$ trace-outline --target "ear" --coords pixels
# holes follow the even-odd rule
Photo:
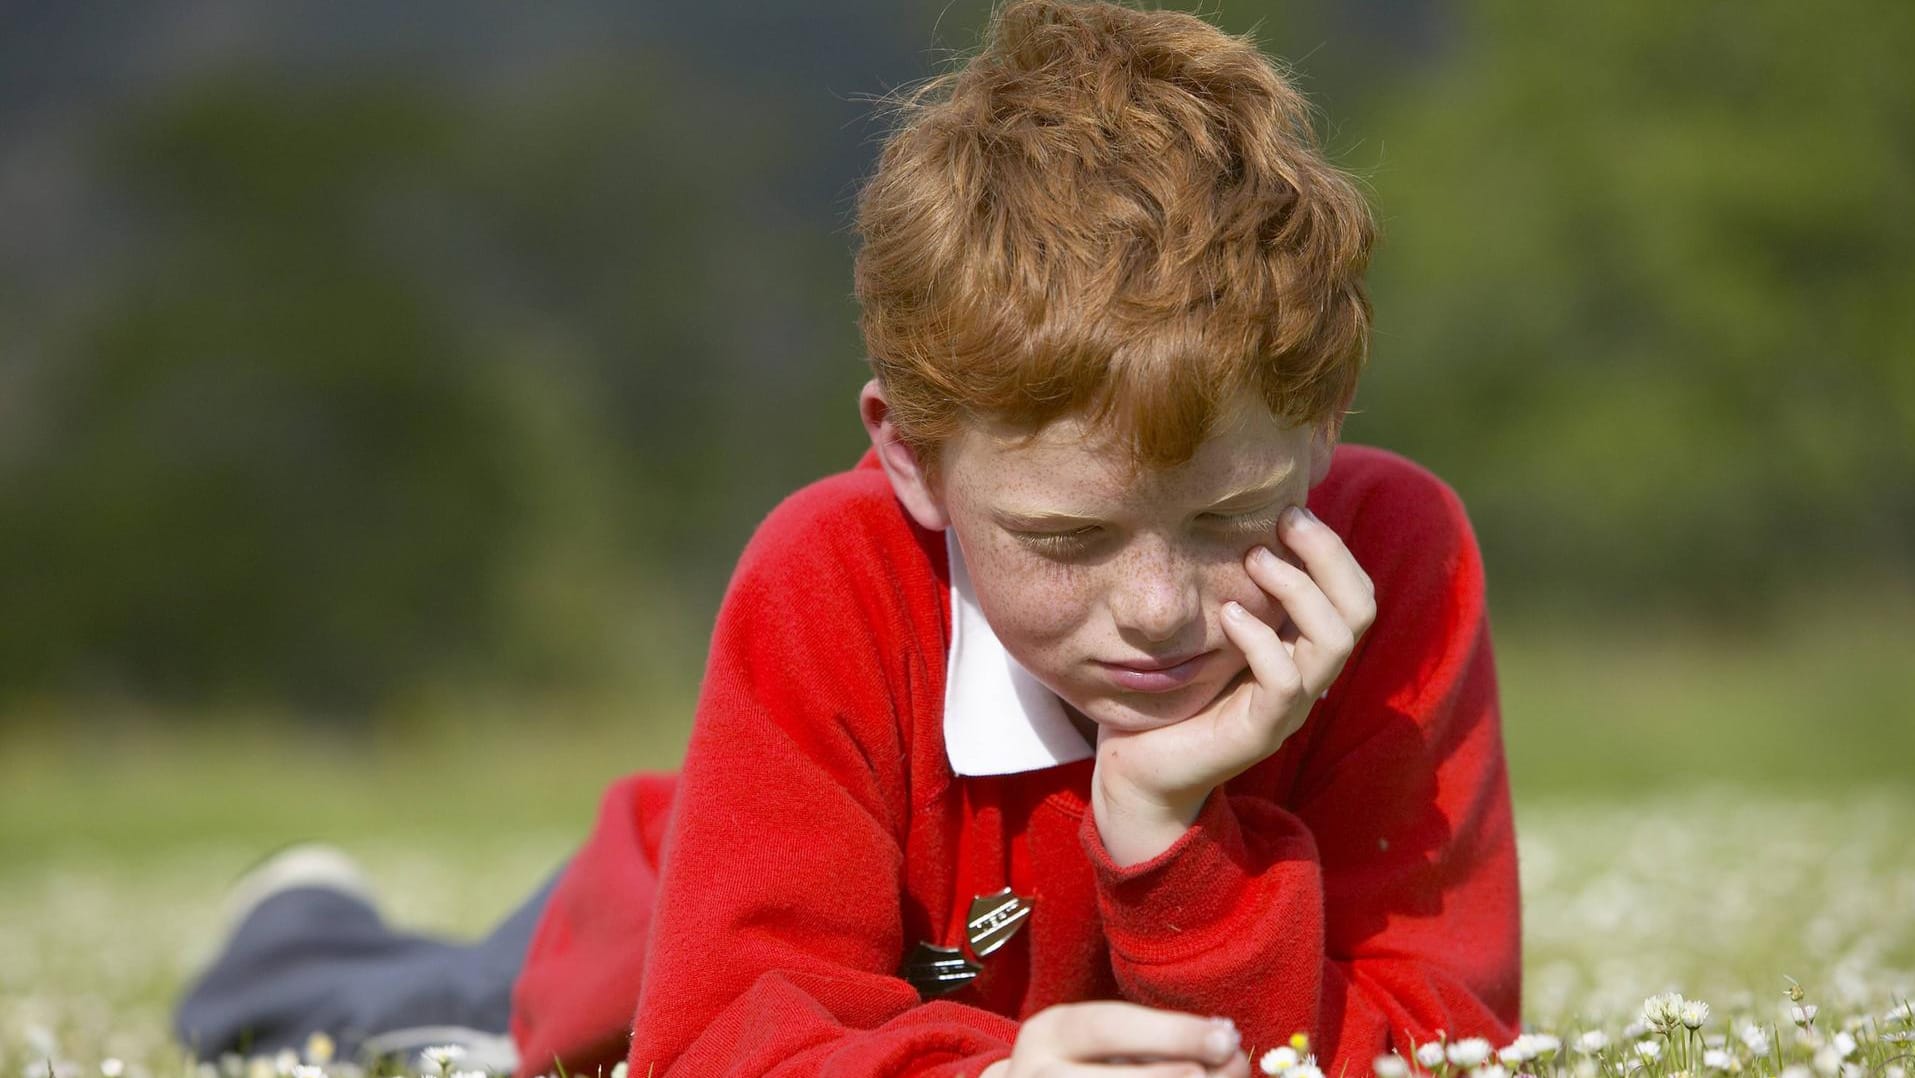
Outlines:
[[[1311,464],[1309,487],[1315,487],[1324,479],[1329,470],[1335,446],[1339,437],[1341,423],[1336,419],[1331,419],[1317,425],[1312,432],[1310,440]]]
[[[860,416],[898,500],[921,527],[931,531],[943,531],[951,525],[937,483],[921,467],[916,453],[900,437],[891,416],[890,406],[879,381],[873,378],[862,389],[859,399]]]

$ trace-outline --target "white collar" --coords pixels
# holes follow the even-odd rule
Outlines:
[[[953,529],[945,529],[951,587],[951,645],[947,661],[943,732],[952,773],[965,776],[997,775],[1031,771],[1089,758],[1095,752],[1068,718],[1061,700],[1009,654],[981,611]]]

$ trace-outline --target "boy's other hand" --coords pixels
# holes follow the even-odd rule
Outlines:
[[[1021,1024],[1010,1058],[993,1063],[982,1072],[981,1078],[1060,1078],[1067,1076],[1101,1078],[1249,1078],[1250,1068],[1234,1024],[1224,1018],[1208,1018],[1120,1001],[1097,1001],[1056,1005],[1036,1013]]]
[[[1303,724],[1316,700],[1336,677],[1376,614],[1374,585],[1339,536],[1307,510],[1293,506],[1282,514],[1277,537],[1304,562],[1302,568],[1259,545],[1245,556],[1249,577],[1276,600],[1289,619],[1279,631],[1234,602],[1226,602],[1222,618],[1225,634],[1245,655],[1248,668],[1200,712],[1183,721],[1138,733],[1100,729],[1092,801],[1101,838],[1115,863],[1124,866],[1150,859],[1168,847],[1191,825],[1212,789],[1271,755]]]

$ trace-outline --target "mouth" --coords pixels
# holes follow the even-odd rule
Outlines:
[[[1166,692],[1181,688],[1193,681],[1214,651],[1207,651],[1179,659],[1173,658],[1168,660],[1118,663],[1097,662],[1097,666],[1116,687],[1132,691],[1155,693]]]

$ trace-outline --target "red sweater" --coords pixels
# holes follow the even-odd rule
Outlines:
[[[1382,450],[1345,444],[1307,503],[1346,543],[1377,585],[1378,616],[1326,696],[1277,753],[1211,793],[1193,826],[1159,857],[1123,868],[1110,861],[1087,803],[1093,759],[1002,775],[954,777],[941,726],[952,607],[945,537],[919,528],[899,506],[874,458],[799,490],[770,514],[745,549],[721,607],[682,773],[633,775],[607,793],[596,829],[550,900],[515,992],[513,1026],[525,1076],[551,1071],[555,1055],[574,1073],[628,1054],[632,1077],[974,1075],[1009,1052],[1021,1019],[1056,1003],[1109,998],[1235,1020],[1253,1052],[1307,1030],[1326,1074],[1366,1074],[1373,1055],[1437,1035],[1514,1038],[1520,1009],[1520,917],[1516,854],[1479,554],[1458,496],[1424,468]],[[1032,901],[1029,921],[962,989],[927,1001],[898,972],[915,943],[960,946],[972,898],[1008,887]]]

